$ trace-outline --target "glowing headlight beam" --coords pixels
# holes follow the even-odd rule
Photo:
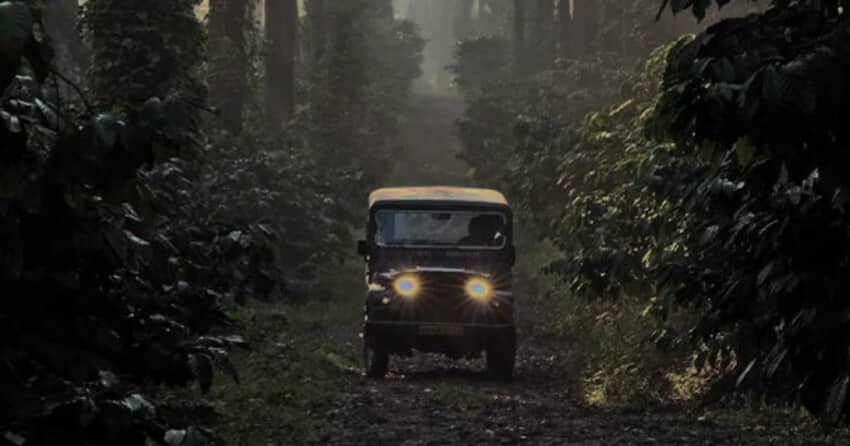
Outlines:
[[[494,288],[491,282],[483,278],[473,278],[466,282],[465,291],[472,298],[479,301],[488,301],[494,296]]]
[[[406,298],[412,298],[418,295],[421,290],[421,281],[415,274],[404,274],[393,281],[393,286],[397,294]]]

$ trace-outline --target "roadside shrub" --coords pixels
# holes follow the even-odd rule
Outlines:
[[[155,404],[161,388],[197,385],[203,393],[210,389],[216,368],[236,378],[226,350],[243,342],[239,338],[225,335],[230,319],[223,310],[226,300],[220,283],[208,283],[189,271],[193,254],[200,257],[218,249],[215,242],[200,236],[184,246],[157,216],[146,212],[142,189],[160,186],[146,181],[157,155],[179,148],[193,129],[193,120],[180,100],[150,98],[126,108],[127,114],[110,113],[74,115],[57,105],[61,99],[47,94],[54,82],[62,82],[49,74],[50,46],[33,31],[41,28],[38,12],[29,2],[0,2],[0,91],[0,233],[0,353],[0,419],[6,443],[36,445],[61,444],[200,444],[208,436],[186,412]]]
[[[849,324],[846,314],[850,243],[846,207],[848,144],[847,112],[849,40],[846,1],[817,2],[776,2],[765,12],[718,23],[672,51],[664,77],[662,96],[646,129],[655,139],[676,141],[671,155],[684,169],[661,174],[672,200],[681,200],[687,217],[686,254],[665,260],[659,282],[668,284],[666,300],[685,302],[700,307],[702,316],[693,331],[721,351],[734,350],[740,358],[738,383],[762,382],[771,393],[797,397],[810,411],[829,421],[844,419],[850,411]],[[699,16],[711,1],[683,5]],[[686,179],[678,175],[682,170],[690,173]]]

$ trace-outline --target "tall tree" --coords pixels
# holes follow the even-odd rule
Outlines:
[[[203,29],[194,12],[197,0],[88,0],[84,5],[83,25],[92,49],[92,61],[89,81],[97,101],[101,105],[129,109],[152,97],[179,99],[196,105],[204,102],[206,93],[202,82],[196,75],[203,59]]]
[[[241,134],[247,90],[247,73],[248,57],[246,51],[245,31],[249,10],[249,0],[210,0],[208,51],[210,62],[210,69],[208,81],[210,88],[210,100],[212,105],[220,110],[221,121],[225,129],[236,135]]]
[[[473,17],[474,0],[458,0],[456,4],[455,16],[453,21],[454,33],[457,40],[462,40],[473,36],[475,33]]]
[[[78,27],[80,9],[78,0],[54,0],[49,2],[44,13],[44,25],[58,55],[58,62],[64,67],[72,70],[83,69],[88,66],[90,56],[89,51],[82,40]]]
[[[523,73],[526,68],[525,64],[526,62],[525,54],[526,48],[525,42],[526,22],[526,13],[525,6],[526,2],[523,0],[514,0],[513,40],[514,64],[514,69],[517,74]]]
[[[558,57],[566,59],[572,57],[572,44],[571,40],[572,36],[572,17],[570,5],[570,0],[559,0],[558,7],[558,25],[559,29],[558,42]]]
[[[591,47],[598,31],[599,19],[598,0],[573,0],[573,9],[572,44],[573,54],[577,57],[587,56],[590,52]]]
[[[537,0],[535,10],[534,25],[532,31],[532,39],[535,45],[534,60],[536,69],[541,69],[546,67],[554,60],[556,51],[554,0]]]
[[[295,58],[297,34],[298,12],[298,5],[297,0],[278,0],[265,2],[266,38],[269,44],[265,62],[266,109],[268,129],[272,131],[282,130],[288,120],[292,117],[295,101]]]
[[[386,3],[369,0],[311,0],[307,12],[314,55],[309,67],[310,81],[308,137],[312,153],[319,164],[339,178],[345,178],[334,193],[343,205],[338,218],[346,221],[358,213],[355,198],[380,183],[394,159],[398,120],[412,81],[420,75],[421,53],[424,43],[411,22],[397,21],[387,12]]]
[[[477,6],[476,25],[476,31],[482,35],[505,35],[510,28],[510,20],[512,5],[512,0],[478,0]]]
[[[327,6],[325,0],[307,0],[305,4],[310,33],[309,32],[310,63],[313,68],[317,67],[324,56],[326,38],[325,33],[325,26],[326,22],[325,17],[327,14]]]

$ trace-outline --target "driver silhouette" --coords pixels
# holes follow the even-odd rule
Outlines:
[[[489,246],[495,244],[499,226],[499,217],[494,215],[479,215],[470,220],[468,226],[468,234],[458,242],[464,246]]]

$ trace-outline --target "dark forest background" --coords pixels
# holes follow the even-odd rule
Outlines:
[[[348,259],[370,189],[397,181],[403,117],[415,96],[440,94],[460,98],[464,108],[455,128],[457,157],[469,168],[464,183],[503,189],[519,213],[528,254],[523,269],[550,310],[544,328],[575,339],[575,391],[590,403],[634,404],[690,398],[711,402],[733,392],[773,404],[800,405],[827,425],[845,421],[850,409],[850,316],[847,115],[850,43],[846,0],[458,0],[454,1],[326,0],[211,0],[207,6],[191,0],[0,0],[0,440],[4,444],[199,444],[216,437],[210,404],[182,393],[192,385],[205,394],[221,374],[240,379],[230,353],[245,346],[240,308],[273,301],[298,306],[328,287],[326,272]]]

